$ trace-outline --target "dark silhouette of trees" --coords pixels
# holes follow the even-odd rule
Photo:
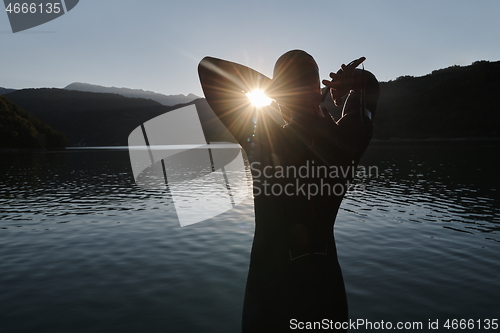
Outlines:
[[[0,95],[0,148],[61,148],[67,146],[67,141],[65,137],[62,133],[56,131],[45,123],[38,119],[8,100],[8,99]]]

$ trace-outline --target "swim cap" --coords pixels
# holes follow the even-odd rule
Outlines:
[[[291,50],[279,57],[274,67],[273,76],[273,88],[277,90],[286,90],[304,86],[308,86],[314,88],[319,88],[319,69],[317,64],[313,57],[305,51],[299,50]]]

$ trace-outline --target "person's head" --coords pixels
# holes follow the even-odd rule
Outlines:
[[[317,63],[311,55],[301,50],[293,50],[287,52],[278,58],[274,67],[272,83],[274,97],[279,103],[289,107],[308,105],[312,107],[319,105],[319,101],[316,96],[321,95],[320,85],[319,70]]]

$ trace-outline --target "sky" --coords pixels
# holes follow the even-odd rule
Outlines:
[[[0,87],[17,89],[47,87],[61,88],[73,82],[82,82],[106,86],[124,87],[148,90],[169,95],[194,93],[203,96],[197,73],[197,65],[204,56],[212,56],[243,64],[271,77],[275,61],[282,54],[291,49],[301,49],[311,54],[319,64],[322,78],[328,78],[328,74],[354,59],[365,55],[365,68],[375,74],[380,81],[388,81],[404,75],[423,76],[435,70],[455,65],[466,66],[477,60],[500,61],[500,0],[467,1],[463,0],[378,1],[374,0],[349,1],[261,0],[247,1],[227,0],[190,0],[176,1],[154,0],[81,0],[75,8],[57,19],[23,32],[12,33],[6,11],[0,12]]]

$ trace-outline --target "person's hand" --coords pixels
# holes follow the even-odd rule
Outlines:
[[[356,67],[360,65],[366,58],[362,56],[361,58],[354,60],[347,65],[343,64],[341,65],[341,69],[336,73],[330,73],[331,81],[327,80],[323,80],[322,82],[326,87],[330,88],[330,92],[333,100],[336,106],[340,106],[342,97],[346,95],[352,88],[353,82],[353,73]]]

